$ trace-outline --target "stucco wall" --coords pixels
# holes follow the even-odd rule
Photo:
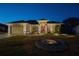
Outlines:
[[[59,27],[57,30],[61,30],[60,29],[61,24],[49,24],[47,25],[48,27],[48,31],[52,32],[50,33],[55,33],[56,32],[56,26],[58,25]]]
[[[16,35],[22,35],[23,33],[23,25],[21,24],[15,24],[11,25],[11,34]]]

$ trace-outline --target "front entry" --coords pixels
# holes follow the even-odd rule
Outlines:
[[[41,33],[45,33],[45,26],[41,26]]]
[[[41,29],[41,33],[45,33],[43,34],[47,33],[47,26],[48,25],[44,24],[40,26]]]

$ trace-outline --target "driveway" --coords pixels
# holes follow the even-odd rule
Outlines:
[[[6,38],[11,36],[8,36],[8,33],[0,33],[0,39]]]

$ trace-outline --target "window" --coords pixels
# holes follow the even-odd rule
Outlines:
[[[34,33],[38,32],[38,26],[32,26],[32,33]]]

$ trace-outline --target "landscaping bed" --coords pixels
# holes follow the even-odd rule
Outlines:
[[[79,55],[79,37],[68,37],[58,36],[48,35],[45,35],[41,36],[16,36],[8,38],[2,39],[0,41],[0,55],[7,56],[11,56],[9,55],[16,56],[38,56],[36,55],[41,56],[54,56],[54,55],[58,56],[56,55],[61,56],[70,56]],[[57,40],[61,40],[67,43],[68,44],[68,48],[64,51],[54,52],[47,51],[40,49],[35,46],[35,42],[38,40],[44,40],[45,39],[50,39]]]

